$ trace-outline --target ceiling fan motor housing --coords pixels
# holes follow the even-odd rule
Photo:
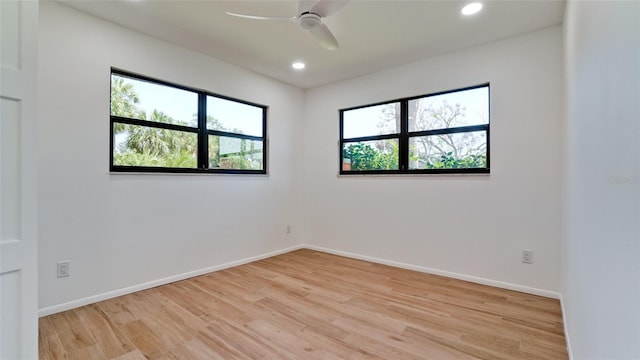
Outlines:
[[[307,30],[313,29],[321,24],[321,18],[318,14],[312,13],[307,12],[302,14],[298,17],[298,23],[301,28]]]

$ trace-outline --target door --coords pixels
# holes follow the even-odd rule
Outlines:
[[[29,0],[0,0],[0,154],[0,359],[38,359],[37,302],[37,180],[36,176],[37,152],[36,116],[37,78],[37,40],[38,2]]]

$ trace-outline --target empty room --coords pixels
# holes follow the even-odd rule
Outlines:
[[[127,0],[64,1],[0,0],[2,43],[0,147],[0,359],[640,359],[640,1],[458,1],[272,0],[256,1]]]

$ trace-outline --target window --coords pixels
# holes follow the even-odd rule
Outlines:
[[[172,172],[266,174],[266,106],[259,105],[136,75],[121,70],[111,69],[111,145],[110,170],[116,172]]]
[[[340,110],[340,174],[400,174],[461,173],[489,173],[489,83],[467,88],[376,104]]]

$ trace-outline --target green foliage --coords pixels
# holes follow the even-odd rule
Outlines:
[[[135,166],[168,167],[185,168],[194,168],[197,166],[196,161],[192,154],[184,151],[179,153],[172,154],[164,157],[155,156],[148,153],[140,153],[131,151],[127,151],[123,153],[114,153],[114,165]]]
[[[262,169],[262,152],[263,150],[261,146],[256,146],[255,141],[243,139],[236,140],[239,142],[239,148],[237,152],[229,153],[227,148],[227,152],[220,154],[220,136],[209,136],[209,168],[232,169]],[[259,154],[259,160],[252,157],[256,154]],[[248,149],[248,144],[250,145]]]
[[[208,143],[209,149],[208,147],[209,168],[220,168],[219,160],[220,146],[220,136],[208,136]]]
[[[111,115],[134,118],[138,113],[137,103],[139,103],[139,98],[133,87],[133,85],[125,82],[123,78],[115,76],[112,76],[111,81]]]
[[[438,160],[434,162],[430,162],[425,165],[425,169],[451,169],[474,168],[486,168],[486,155],[469,155],[459,158],[454,157],[452,152],[448,152],[447,154],[442,154]]]
[[[355,170],[359,171],[366,170],[391,170],[398,169],[398,147],[397,142],[389,141],[385,141],[383,147],[383,151],[377,149],[366,143],[356,143],[348,145],[347,147],[343,149],[343,158],[351,160],[351,170]]]
[[[111,98],[110,109],[111,115],[134,118],[139,112],[137,105],[139,102],[139,98],[132,85],[125,82],[123,78],[115,76],[111,76]],[[115,124],[114,132],[117,134],[124,132],[125,125],[120,123]]]
[[[219,167],[226,169],[251,169],[252,167],[251,161],[242,155],[233,155],[224,157],[219,160]]]

